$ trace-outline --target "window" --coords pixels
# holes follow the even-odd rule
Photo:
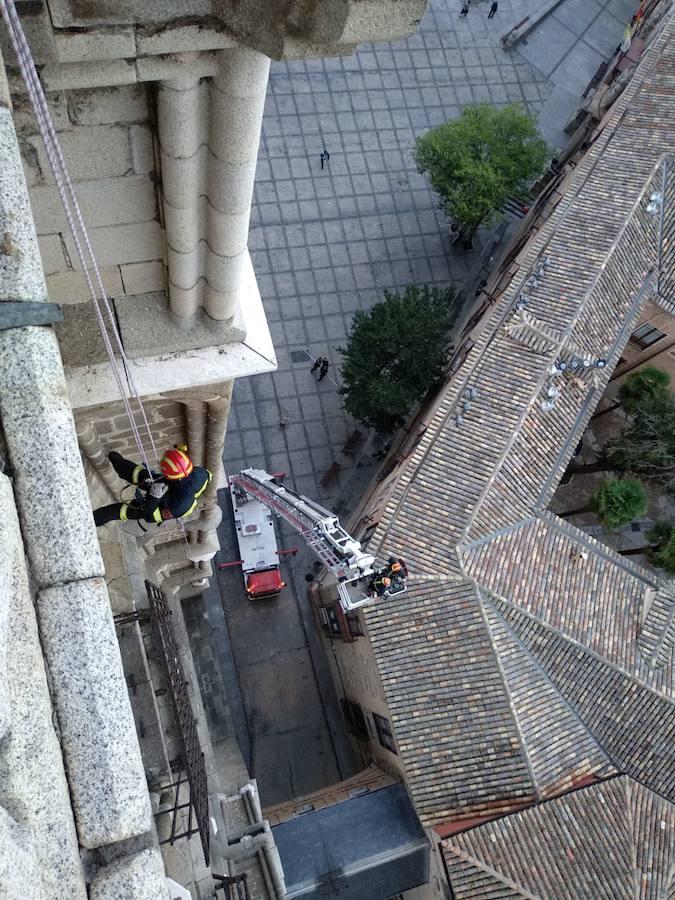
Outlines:
[[[369,736],[366,724],[366,720],[361,707],[357,704],[345,698],[341,698],[341,704],[343,713],[347,726],[349,732],[360,740],[367,740]]]
[[[319,610],[319,616],[322,630],[327,637],[342,637],[339,619],[335,607],[321,607]]]
[[[359,616],[357,612],[351,612],[346,615],[346,617],[350,634],[354,637],[363,636],[364,633],[362,624]]]
[[[397,754],[394,738],[391,729],[390,724],[388,719],[374,713],[372,714],[376,729],[379,742],[386,749],[395,754]]]
[[[631,335],[629,340],[638,346],[641,350],[645,350],[666,336],[665,334],[650,323],[646,322],[637,328]]]

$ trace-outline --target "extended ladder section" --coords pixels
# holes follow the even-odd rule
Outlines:
[[[276,483],[272,475],[260,469],[246,469],[230,478],[230,482],[237,485],[276,512],[296,530],[318,557],[336,575],[342,608],[346,611],[371,603],[374,598],[361,591],[357,599],[352,597],[346,583],[362,580],[374,575],[375,558],[362,550],[360,542],[351,537],[340,525],[338,517],[315,502]]]

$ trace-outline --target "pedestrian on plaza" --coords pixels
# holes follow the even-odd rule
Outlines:
[[[466,14],[467,16],[469,10],[470,0],[465,0],[465,1],[462,6],[460,14],[461,17],[466,17]]]
[[[327,374],[329,366],[328,360],[324,358],[321,362],[319,378],[318,380],[321,381]]]
[[[318,369],[320,369],[324,361],[322,357],[318,357],[314,362],[314,363],[310,371],[311,371],[312,375]]]
[[[498,0],[493,0],[490,10],[488,14],[488,19],[489,19],[493,18],[497,11],[498,7]]]

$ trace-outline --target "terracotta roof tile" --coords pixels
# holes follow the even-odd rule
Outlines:
[[[673,809],[661,798],[624,776],[591,786],[456,835],[442,843],[450,882],[456,900],[473,900],[477,898],[532,897],[550,900],[575,900],[582,897],[610,900],[642,898],[652,900],[669,897],[674,887],[675,851]]]
[[[381,553],[398,552],[412,569],[409,593],[364,612],[411,793],[426,824],[475,811],[509,809],[517,800],[561,789],[588,772],[606,772],[610,763],[670,797],[675,775],[670,747],[674,738],[673,657],[670,611],[661,592],[644,627],[641,621],[648,593],[664,589],[656,580],[545,511],[643,307],[661,286],[665,308],[675,299],[675,240],[662,240],[660,216],[646,210],[652,195],[666,188],[669,213],[663,223],[675,222],[675,161],[666,156],[675,145],[675,22],[671,14],[577,170],[571,187],[520,259],[517,277],[491,310],[468,355],[441,397],[425,434],[400,471],[369,547]],[[543,409],[552,364],[577,354],[608,361],[607,367],[554,376],[561,389],[552,410]],[[580,544],[588,558],[574,558]]]

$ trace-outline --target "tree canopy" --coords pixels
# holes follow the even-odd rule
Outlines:
[[[457,314],[454,289],[410,285],[400,294],[384,291],[384,299],[367,311],[357,311],[352,321],[346,348],[338,348],[343,358],[341,368],[343,384],[341,391],[346,411],[359,421],[384,433],[393,431],[410,410],[442,376],[450,348],[449,334]]]
[[[666,399],[671,376],[666,372],[653,366],[644,366],[626,377],[620,386],[618,394],[622,405],[627,411],[632,413],[654,399]]]
[[[653,546],[647,552],[649,559],[656,565],[663,569],[669,574],[675,574],[675,527],[672,523],[662,522],[658,522],[646,534],[647,538]]]
[[[609,466],[621,471],[631,472],[661,484],[669,493],[675,493],[675,394],[666,391],[653,397],[648,401],[631,410],[632,421],[616,438],[608,442],[604,452],[604,456]]]
[[[521,104],[515,103],[499,108],[486,103],[464,107],[459,117],[442,124],[417,138],[414,151],[414,159],[420,172],[426,174],[439,198],[442,207],[451,220],[459,223],[470,235],[481,223],[495,220],[508,198],[524,196],[532,182],[543,170],[549,154],[547,146],[540,136],[533,118],[528,115]]]
[[[644,487],[638,480],[625,478],[623,479],[609,479],[602,483],[592,496],[590,506],[592,510],[596,512],[602,524],[611,529],[618,528],[645,514],[647,506],[647,495]]]

